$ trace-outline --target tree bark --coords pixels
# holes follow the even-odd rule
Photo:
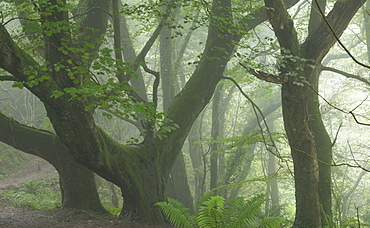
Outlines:
[[[55,167],[59,174],[60,185],[62,194],[62,206],[66,208],[74,208],[99,212],[108,213],[101,204],[97,191],[93,174],[94,173],[85,167],[75,162],[65,146],[60,141],[56,135],[50,132],[29,127],[18,122],[0,113],[0,140],[1,141],[13,147],[26,153],[38,156],[46,160]]]
[[[211,137],[214,142],[213,141],[211,145],[210,164],[210,190],[214,192],[216,196],[217,194],[218,196],[218,192],[217,188],[219,184],[219,163],[218,165],[219,159],[219,154],[217,151],[220,147],[220,143],[216,141],[221,137],[222,137],[220,129],[221,120],[220,111],[220,105],[221,101],[223,84],[219,84],[216,88],[216,90],[213,97],[212,108],[212,120]]]
[[[316,64],[321,62],[323,58],[334,44],[336,40],[332,33],[328,31],[326,21],[321,20],[320,24],[313,29],[303,44],[299,44],[292,20],[290,18],[282,1],[277,1],[265,0],[265,5],[271,8],[267,12],[277,38],[281,47],[281,52],[284,59],[284,64],[279,75],[283,82],[282,89],[282,100],[284,124],[290,146],[294,164],[294,170],[296,197],[296,215],[294,227],[322,227],[319,202],[319,175],[316,145],[308,108],[308,103],[310,88],[307,82],[311,82],[313,75],[313,71],[308,64]],[[338,37],[340,37],[350,20],[360,7],[365,1],[338,1],[326,18],[331,25]],[[305,63],[300,60],[302,58],[308,60],[312,60],[312,63]],[[303,81],[298,76],[304,77]],[[291,55],[296,56],[291,59]]]

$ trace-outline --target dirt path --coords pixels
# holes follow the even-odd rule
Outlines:
[[[149,226],[135,221],[119,220],[116,218],[109,216],[95,215],[91,215],[83,211],[75,210],[58,209],[46,210],[30,210],[22,208],[17,208],[0,205],[0,227],[9,228],[77,228],[84,227],[97,228],[101,227],[108,228],[116,228],[120,227],[135,228],[145,227],[150,228],[168,228],[173,227],[168,224],[153,225]]]

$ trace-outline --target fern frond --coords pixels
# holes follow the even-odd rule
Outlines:
[[[262,219],[261,219],[256,227],[257,228],[279,228],[283,226],[281,225],[287,222],[287,220],[281,217],[267,217]]]
[[[198,211],[197,221],[200,228],[211,228],[224,227],[223,215],[225,199],[223,197],[219,196],[213,196],[208,199],[208,200],[203,202],[200,206],[199,213]]]
[[[188,212],[190,210],[186,208],[181,204],[181,203],[173,199],[168,198],[168,203],[166,202],[159,202],[155,204],[155,205],[159,206],[170,223],[176,227],[183,228],[192,228],[196,227],[196,218]]]
[[[229,207],[226,208],[225,212],[225,216],[227,220],[227,225],[230,227],[252,227],[253,220],[254,221],[255,221],[257,213],[259,213],[261,209],[260,209],[265,200],[263,195],[258,195],[247,201],[244,200],[244,198],[240,197],[233,200],[228,203]]]

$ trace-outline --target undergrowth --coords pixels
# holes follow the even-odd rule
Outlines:
[[[17,186],[12,186],[0,192],[0,200],[7,203],[12,206],[33,209],[43,210],[56,208],[61,206],[61,196],[59,188],[59,184],[57,179],[52,179],[48,180],[41,180],[31,181],[25,182]]]
[[[170,223],[176,227],[187,228],[219,228],[228,227],[233,228],[248,227],[252,228],[254,227],[262,228],[266,227],[273,228],[284,227],[289,221],[280,217],[267,217],[265,218],[261,217],[261,205],[265,202],[264,195],[258,195],[247,201],[244,197],[239,197],[226,203],[224,198],[220,196],[210,196],[203,200],[203,201],[198,207],[199,209],[197,215],[191,215],[188,209],[184,207],[181,203],[173,199],[168,198],[168,202],[160,202],[155,205],[159,206]]]

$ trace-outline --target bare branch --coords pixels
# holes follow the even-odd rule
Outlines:
[[[165,13],[165,15],[161,20],[157,27],[150,38],[148,40],[140,52],[137,56],[133,64],[134,70],[133,68],[133,72],[137,72],[136,71],[140,65],[140,63],[145,62],[145,57],[153,45],[159,35],[169,16],[169,13]],[[131,77],[130,74],[129,76],[128,74],[128,81]],[[166,10],[169,10],[169,6],[168,9]]]
[[[311,86],[309,86],[312,92],[316,94],[321,98],[331,107],[343,113],[352,115],[352,116],[357,124],[363,125],[366,126],[370,126],[370,123],[367,123],[359,122],[356,117],[354,113],[352,112],[358,107],[360,106],[357,106],[353,109],[350,111],[346,111],[332,104],[325,98],[320,94]],[[363,100],[362,104],[364,102]]]
[[[296,148],[292,148],[295,150],[306,155],[311,158],[318,161],[320,163],[329,166],[333,167],[346,166],[353,168],[358,168],[362,169],[362,170],[370,173],[370,170],[362,166],[355,160],[356,165],[354,165],[347,163],[332,164],[325,162],[310,154],[302,150]]]
[[[364,83],[369,86],[370,86],[370,81],[360,76],[348,73],[335,68],[323,66],[322,69],[322,71],[329,71],[337,73],[342,75],[348,78],[352,78],[360,81]]]
[[[250,68],[246,66],[241,63],[238,63],[250,73],[259,79],[263,80],[267,82],[271,82],[277,84],[282,84],[288,81],[288,78],[286,77],[280,77],[276,75],[270,74],[262,71],[258,71],[254,69]]]
[[[339,38],[339,37],[325,15],[322,8],[321,9],[319,2],[318,4],[318,0],[315,0],[318,9],[327,26],[328,26],[331,32],[334,36],[339,45],[340,45],[351,58],[354,62],[366,68],[370,69],[370,66],[363,63],[356,59],[346,47],[341,41]],[[366,0],[362,0],[357,3],[362,5],[365,1]]]
[[[268,151],[283,161],[284,160],[282,156],[281,156],[277,147],[273,139],[264,115],[260,108],[254,103],[252,99],[247,96],[247,94],[245,94],[241,87],[233,78],[227,77],[222,77],[222,79],[226,79],[232,81],[242,94],[252,105],[254,112],[256,116],[259,127],[261,131],[262,139],[263,137],[264,145],[266,146],[266,150]],[[265,126],[269,136],[271,142],[276,151],[276,153],[271,151],[268,147],[267,149],[267,144],[264,136],[262,126],[260,125],[259,115],[261,115],[262,116],[262,120]]]

